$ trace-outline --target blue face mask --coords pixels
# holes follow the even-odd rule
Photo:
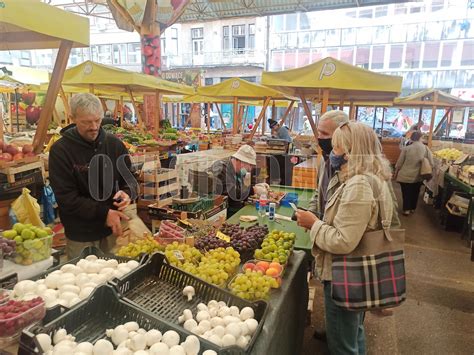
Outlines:
[[[345,154],[340,155],[336,155],[332,150],[330,154],[329,156],[331,167],[336,170],[340,170],[342,166],[343,165],[347,163],[347,161],[345,158]]]
[[[240,175],[242,178],[246,176],[247,172],[247,171],[245,168],[241,168],[240,173]]]

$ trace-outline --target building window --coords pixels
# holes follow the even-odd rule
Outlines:
[[[112,60],[111,45],[107,44],[108,45],[99,45],[98,48],[98,59],[99,63],[108,64],[112,64]]]
[[[431,5],[431,11],[433,12],[438,11],[444,8],[444,0],[432,0]]]
[[[141,62],[141,47],[140,43],[129,43],[128,46],[127,51],[128,63],[131,64],[140,64]]]
[[[373,43],[388,43],[389,41],[390,29],[385,26],[377,26],[373,32]]]
[[[168,49],[168,54],[177,56],[178,54],[178,30],[175,28],[171,28],[171,43]]]
[[[390,49],[390,53],[389,68],[392,69],[401,68],[403,49],[403,45],[391,45]]]
[[[463,45],[463,47],[461,59],[461,65],[465,66],[466,65],[474,65],[474,55],[473,57],[474,49],[474,41],[465,41]]]
[[[403,15],[407,13],[407,7],[403,4],[397,4],[395,7],[394,15]]]
[[[355,65],[366,69],[369,69],[369,62],[370,48],[368,47],[359,47],[357,48],[356,57],[356,61]]]
[[[125,64],[126,62],[126,54],[127,56],[126,44],[113,44],[112,48],[113,52],[113,64]]]
[[[224,51],[228,51],[230,48],[230,41],[229,26],[223,26],[223,49]]]
[[[372,50],[371,67],[371,69],[383,69],[384,67],[385,46],[374,46]]]
[[[297,20],[298,18],[296,13],[290,13],[292,14],[287,14],[285,17],[285,30],[288,31],[293,31],[297,30]]]
[[[387,16],[388,12],[388,6],[377,6],[375,9],[375,17],[382,17]]]
[[[245,25],[236,25],[232,26],[232,41],[234,53],[240,54],[244,53],[245,47]]]
[[[6,51],[0,51],[0,63],[3,64],[12,64],[12,58],[10,52]]]
[[[31,66],[31,52],[29,51],[21,51],[20,58],[20,65],[23,66]]]
[[[341,38],[341,45],[354,45],[356,42],[356,29],[354,28],[344,28],[346,29],[342,29]]]
[[[311,28],[310,22],[308,17],[306,13],[302,12],[299,17],[299,26],[300,30],[306,30]]]
[[[340,53],[340,60],[347,63],[351,65],[353,64],[354,56],[354,48],[352,47],[342,47]]]
[[[445,21],[444,24],[441,36],[442,39],[457,39],[461,37],[461,23],[455,20],[451,20],[453,21]]]
[[[391,27],[390,34],[390,38],[391,42],[405,42],[406,40],[406,27],[408,26],[402,25],[394,25]]]
[[[443,22],[427,22],[425,28],[425,39],[428,40],[440,40],[442,36],[443,30]]]
[[[271,60],[271,66],[272,70],[278,71],[283,69],[283,59],[284,51],[272,51]]]
[[[205,78],[205,86],[213,85],[213,78]]]
[[[406,47],[405,64],[404,68],[409,68],[413,69],[415,68],[419,68],[420,60],[420,44],[418,43],[408,43]]]
[[[340,38],[341,34],[340,33],[340,29],[329,29],[331,30],[326,30],[326,46],[339,46],[340,44]]]
[[[280,32],[284,31],[284,21],[285,15],[277,15],[272,17],[273,21],[273,27],[275,31],[276,32]]]
[[[441,67],[448,67],[452,65],[452,61],[454,52],[457,44],[454,42],[445,42],[443,44],[441,58],[441,64],[440,62]]]
[[[201,27],[199,28],[193,28],[191,29],[192,47],[193,55],[202,55],[203,53],[203,28]]]
[[[309,48],[311,45],[311,33],[309,32],[300,32],[298,35],[298,48]]]
[[[362,27],[357,30],[357,44],[371,44],[372,42],[372,27]]]
[[[371,8],[366,8],[368,9],[363,9],[359,10],[359,18],[373,18],[373,9]]]
[[[438,65],[438,61],[440,45],[439,43],[425,43],[424,53],[423,58],[423,68],[436,68]]]
[[[249,24],[249,28],[248,43],[248,48],[250,49],[254,49],[255,47],[255,28],[256,30],[255,24]]]
[[[324,47],[326,44],[326,31],[322,30],[323,31],[316,31],[312,32],[311,46],[314,47]]]

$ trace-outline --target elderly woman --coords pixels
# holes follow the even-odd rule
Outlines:
[[[381,153],[381,146],[374,131],[362,123],[349,122],[342,125],[334,131],[332,141],[333,149],[330,155],[330,163],[335,170],[339,170],[340,186],[332,195],[327,202],[323,220],[318,219],[313,213],[305,211],[297,211],[296,215],[299,225],[310,230],[310,237],[313,242],[313,253],[316,258],[316,264],[319,277],[324,284],[326,327],[328,345],[331,354],[365,354],[364,312],[350,311],[335,304],[331,297],[332,259],[333,254],[342,255],[351,253],[357,246],[365,232],[380,229],[379,216],[379,198],[387,211],[392,217],[392,228],[398,227],[395,222],[399,219],[393,214],[394,202],[389,185],[391,177],[391,171],[389,163]],[[372,190],[376,183],[380,192],[378,196]]]
[[[400,183],[402,192],[403,202],[403,214],[407,216],[416,210],[420,189],[423,179],[420,174],[420,172],[422,161],[425,157],[430,161],[431,166],[433,166],[433,160],[431,152],[420,140],[422,136],[421,131],[414,131],[411,135],[410,139],[412,143],[403,148],[395,167],[395,175],[396,181]]]

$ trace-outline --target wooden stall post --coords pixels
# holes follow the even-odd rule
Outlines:
[[[155,92],[155,99],[156,111],[154,129],[154,135],[156,139],[159,135],[160,131],[160,123],[162,119],[161,114],[161,100],[160,93],[157,89]]]
[[[176,122],[175,124],[178,129],[180,122],[180,103],[177,103],[176,106]]]
[[[419,111],[418,126],[419,131],[421,127],[420,126],[420,125],[422,121],[423,106],[422,108],[421,106]]]
[[[256,122],[255,123],[249,136],[249,140],[253,140],[252,139],[260,124],[262,120],[265,116],[265,112],[267,108],[271,98],[269,97],[267,97],[264,102],[261,110]]]
[[[314,135],[317,139],[318,134],[317,133],[317,129],[314,121],[312,115],[311,111],[308,105],[304,94],[301,94],[300,97],[301,98],[304,110],[308,119]]]
[[[244,105],[240,105],[239,107],[238,116],[238,123],[237,127],[238,131],[237,133],[239,133],[243,124],[242,125],[243,119],[243,115],[245,107]]]
[[[292,109],[295,102],[296,101],[292,100],[289,105],[282,118],[279,122],[280,127],[281,126],[285,123],[286,119],[288,116],[291,110]]]
[[[0,140],[3,141],[4,139],[4,132],[3,115],[3,107],[0,107]]]
[[[224,121],[222,113],[218,104],[216,103],[215,105],[218,112],[218,113],[223,129],[224,132],[226,129],[225,121]]]
[[[354,120],[355,113],[355,109],[354,102],[352,101],[350,102],[349,111],[349,118],[350,120]]]
[[[273,100],[272,103],[272,109],[271,114],[272,120],[276,120],[277,113],[276,111],[276,107],[275,100]]]
[[[238,125],[238,98],[236,97],[234,97],[233,104],[233,126],[232,133],[235,134],[237,133]]]
[[[44,107],[41,112],[35,136],[33,142],[34,152],[39,153],[42,151],[44,143],[46,139],[48,128],[61,83],[67,64],[70,52],[73,45],[72,41],[63,40],[60,45],[57,57],[48,89],[46,94]]]
[[[129,95],[130,99],[136,115],[137,116],[138,126],[139,128],[143,133],[144,129],[143,123],[143,118],[136,102],[131,89],[129,88],[131,87],[127,87],[127,91]]]
[[[432,139],[433,131],[435,120],[436,113],[437,107],[436,105],[433,105],[432,108],[431,120],[430,125],[428,140],[428,147],[431,148],[432,144]],[[434,102],[438,102],[438,93],[436,90],[433,95],[433,100]]]
[[[328,105],[329,101],[329,89],[324,89],[323,92],[323,98],[321,108],[321,115],[325,113],[327,110]]]
[[[210,105],[212,104],[208,103],[207,104],[207,131],[209,135],[210,131],[211,121],[210,115],[211,117],[211,110]]]

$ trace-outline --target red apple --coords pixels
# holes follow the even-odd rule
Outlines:
[[[31,152],[24,153],[24,157],[35,157],[36,155],[35,153],[31,151]]]
[[[41,111],[41,107],[35,106],[29,106],[26,110],[26,119],[29,124],[35,124],[39,120]]]
[[[24,157],[23,153],[20,152],[16,154],[13,157],[13,159],[14,161],[23,159]]]
[[[36,98],[36,94],[33,92],[27,92],[21,94],[21,100],[26,104],[29,106],[33,104],[34,103]]]
[[[4,153],[0,154],[0,161],[5,161],[7,162],[12,161],[12,155],[8,153]]]
[[[22,148],[22,153],[25,154],[33,151],[33,146],[29,144],[25,144]]]
[[[6,149],[3,151],[10,154],[13,156],[19,152],[19,151],[15,146],[11,145],[7,145]]]

